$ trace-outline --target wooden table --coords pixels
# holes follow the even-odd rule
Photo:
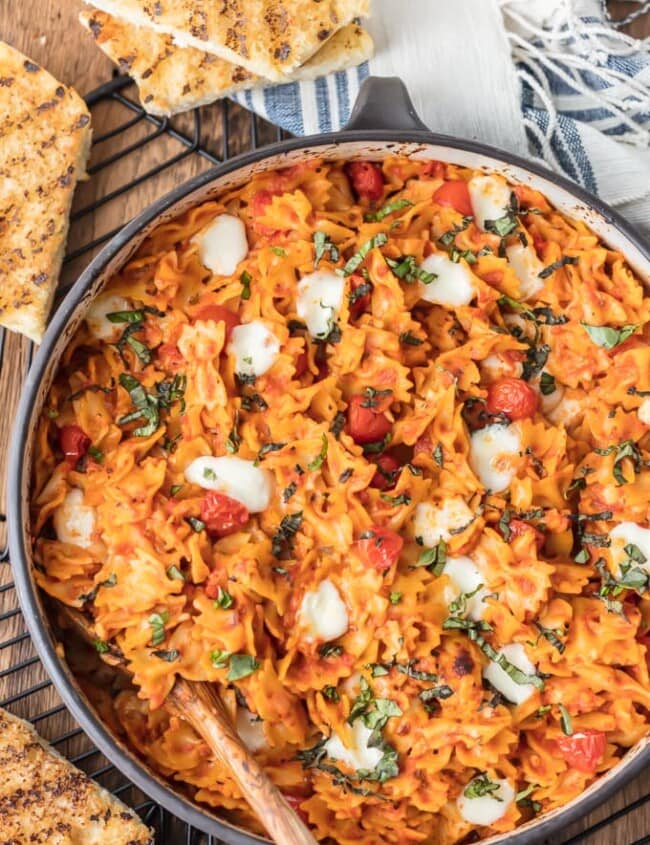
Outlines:
[[[76,21],[82,0],[0,0],[0,36],[46,67],[59,79],[74,86],[84,95],[113,76],[113,66],[93,44],[90,37]],[[85,216],[72,226],[69,251],[122,224],[159,195],[207,167],[208,163],[193,155],[102,207],[93,215]],[[33,685],[45,682],[45,676],[28,639],[20,639],[24,628],[12,590],[2,591],[2,585],[11,581],[9,566],[0,566],[0,643],[17,640],[11,647],[0,648],[0,700],[6,700]],[[0,460],[0,513],[5,512],[4,476],[9,433],[20,388],[29,361],[30,345],[14,336],[6,336],[0,373]],[[79,210],[154,166],[162,157],[169,158],[181,148],[166,136],[125,158],[115,166],[99,170],[77,193],[74,207]],[[45,737],[59,736],[75,727],[70,717],[58,709],[59,699],[51,686],[25,700],[18,698],[10,705],[13,711],[23,716],[47,715],[36,724]],[[591,835],[583,845],[630,845],[638,840],[650,843],[650,803],[639,810],[625,815],[619,822]],[[650,777],[646,773],[583,821],[569,827],[561,841],[566,842],[586,828],[635,801],[648,792]],[[223,122],[223,109],[215,106],[204,115],[200,138],[219,154]],[[242,110],[230,109],[231,154],[250,145],[250,123]],[[94,113],[95,136],[124,119],[116,113],[116,104],[102,104]],[[71,757],[88,747],[83,735],[74,734],[58,747]],[[639,37],[650,34],[650,20],[646,17],[629,27],[630,33]],[[86,254],[81,260],[67,264],[63,280],[74,278],[88,258]],[[131,143],[144,131],[151,131],[151,126],[139,126],[121,136],[123,143]],[[102,759],[92,755],[82,763],[91,772],[102,771]],[[274,129],[260,125],[258,142],[263,143],[274,138]],[[628,10],[626,3],[610,3],[613,14],[619,17]],[[27,665],[20,673],[6,674],[9,667],[24,659]],[[105,145],[99,144],[94,154],[96,160],[106,155]],[[190,131],[188,119],[181,119],[178,125],[181,130]],[[4,546],[5,526],[0,523],[0,550]],[[124,796],[134,802],[140,800],[136,792]],[[558,839],[547,845],[561,845]]]

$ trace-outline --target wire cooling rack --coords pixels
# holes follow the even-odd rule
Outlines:
[[[72,216],[68,251],[62,276],[61,291],[65,291],[98,249],[142,208],[173,185],[236,154],[282,138],[281,132],[243,109],[225,101],[170,121],[148,116],[134,98],[130,80],[118,76],[86,97],[93,114],[95,134],[89,171],[90,182],[79,187]],[[26,631],[13,586],[6,542],[5,492],[0,493],[0,705],[31,722],[54,747],[132,807],[155,830],[157,845],[224,845],[218,840],[182,823],[127,781],[91,743],[61,702],[42,667]],[[567,828],[565,837],[547,841],[546,845],[650,845],[650,777],[646,774],[620,792],[616,799],[582,821]],[[0,331],[0,483],[3,487],[9,433],[19,390],[32,358],[32,344]]]

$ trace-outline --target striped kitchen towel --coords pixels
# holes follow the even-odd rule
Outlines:
[[[234,96],[236,101],[297,136],[340,129],[348,118],[363,78],[369,75],[402,77],[421,117],[433,131],[481,141],[521,155],[538,158],[613,205],[641,230],[650,235],[650,40],[637,41],[616,30],[605,17],[604,3],[597,0],[456,0],[452,3],[429,0],[372,0],[372,16],[366,24],[376,43],[376,56],[361,66],[316,80],[248,91]]]

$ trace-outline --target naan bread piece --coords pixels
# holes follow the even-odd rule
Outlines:
[[[125,72],[129,73],[137,83],[142,104],[149,113],[167,116],[209,103],[238,91],[270,83],[243,68],[192,47],[183,48],[175,46],[171,37],[144,27],[134,27],[122,20],[98,10],[81,12],[80,21],[92,34],[100,48]],[[373,54],[373,42],[368,33],[358,24],[349,24],[333,35],[309,61],[294,72],[292,80],[308,80],[360,64]]]
[[[31,60],[4,42],[0,42],[0,325],[23,333],[36,342],[42,338],[60,271],[68,229],[71,202],[77,180],[84,177],[91,139],[90,116],[84,102],[74,90],[60,83]]]
[[[32,725],[0,708],[0,768],[2,775],[0,786],[0,841],[20,845],[31,843],[46,843],[50,845],[153,845],[153,835],[133,811],[62,757],[38,736]]]
[[[272,81],[282,81],[320,49],[329,38],[356,18],[367,14],[370,0],[219,0],[100,0],[92,0],[92,5],[105,12],[137,26],[148,27],[160,33],[172,35],[176,44],[182,47],[193,47],[245,68],[249,71]]]

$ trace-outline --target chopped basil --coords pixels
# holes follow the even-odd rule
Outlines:
[[[450,260],[454,263],[458,263],[462,257],[469,265],[477,263],[477,256],[470,250],[459,250],[456,246],[452,246],[449,253]]]
[[[326,251],[329,252],[330,261],[335,262],[339,260],[339,250],[331,241],[325,232],[320,231],[316,231],[313,236],[313,241],[315,249],[314,267],[317,268]]]
[[[449,608],[450,613],[454,616],[464,616],[467,611],[467,604],[468,600],[475,596],[485,585],[481,582],[475,589],[469,592],[463,592],[455,599],[450,603]]]
[[[289,484],[284,490],[282,496],[282,501],[286,504],[294,494],[296,491],[297,485],[295,481]]]
[[[152,630],[151,643],[154,646],[160,645],[165,639],[165,625],[170,617],[166,610],[161,613],[155,613],[151,615],[148,620],[148,623]]]
[[[537,274],[540,279],[545,279],[552,275],[557,270],[569,264],[577,264],[579,261],[579,257],[563,256],[560,260],[556,261],[544,268]]]
[[[152,655],[167,662],[173,662],[180,657],[180,652],[175,649],[170,650],[153,650]]]
[[[100,639],[95,639],[94,644],[95,648],[98,654],[105,654],[110,651],[110,647],[107,642]]]
[[[179,568],[175,565],[171,565],[171,566],[167,568],[166,573],[167,577],[171,580],[177,580],[183,582],[185,581],[185,577]]]
[[[572,718],[565,706],[560,702],[559,707],[561,715],[561,724],[562,730],[565,735],[570,736],[573,734]]]
[[[519,225],[517,217],[518,211],[518,201],[516,195],[512,192],[510,198],[510,202],[508,208],[504,209],[505,213],[502,217],[492,220],[484,220],[484,229],[497,235],[502,239],[514,231]]]
[[[364,397],[365,397],[361,403],[361,407],[368,408],[375,408],[380,405],[382,400],[392,395],[392,389],[378,390],[368,386],[364,391]]]
[[[197,518],[190,516],[186,517],[187,522],[195,533],[199,533],[204,530],[206,526],[204,522]]]
[[[272,553],[275,557],[279,557],[284,554],[292,554],[293,539],[300,528],[302,524],[303,516],[302,511],[284,516],[277,531],[274,535],[272,541]]]
[[[343,275],[348,276],[355,272],[362,263],[370,251],[386,244],[388,240],[387,235],[383,233],[378,233],[363,244],[361,248],[348,260],[343,269]]]
[[[641,470],[643,463],[641,454],[635,442],[629,439],[617,444],[611,445],[604,449],[595,448],[594,452],[601,456],[606,456],[610,454],[615,453],[612,473],[619,486],[629,482],[623,472],[622,461],[628,457],[632,462],[633,470],[637,475]]]
[[[625,553],[631,561],[642,564],[647,562],[647,558],[638,546],[634,544],[627,544],[624,548]]]
[[[98,463],[102,463],[104,458],[104,454],[97,446],[91,445],[88,449],[88,453],[90,457]]]
[[[542,395],[546,396],[552,394],[556,389],[556,383],[554,377],[550,373],[546,372],[542,372],[540,380],[540,390]]]
[[[122,425],[138,419],[146,420],[146,424],[135,429],[132,435],[146,437],[154,433],[160,425],[160,415],[159,408],[170,408],[174,401],[179,401],[182,412],[184,408],[184,393],[186,385],[186,377],[182,375],[176,375],[171,382],[160,382],[156,384],[157,395],[147,393],[141,383],[130,374],[122,373],[119,377],[119,383],[127,391],[136,410],[118,419],[118,424]]]
[[[340,698],[339,694],[335,686],[329,685],[322,688],[322,693],[325,698],[333,702],[339,702]]]
[[[225,444],[226,450],[229,454],[233,454],[237,453],[241,444],[241,438],[238,432],[239,416],[238,410],[235,410],[234,414],[233,425]]]
[[[407,207],[411,207],[414,203],[406,199],[398,199],[390,202],[385,205],[376,212],[369,212],[364,215],[365,222],[381,222],[386,217],[395,212],[403,209]]]
[[[366,679],[361,675],[360,682],[360,693],[355,699],[351,706],[349,715],[346,721],[351,724],[366,711],[374,699],[374,695]]]
[[[353,468],[348,467],[340,475],[338,480],[340,484],[346,483],[353,474]]]
[[[247,411],[252,411],[256,405],[259,412],[268,409],[268,404],[259,393],[254,393],[249,395],[245,395],[241,397],[241,408]]]
[[[404,345],[413,346],[419,346],[423,344],[424,340],[420,339],[409,330],[400,334],[399,339],[400,344]]]
[[[386,262],[396,277],[408,283],[419,281],[426,285],[434,282],[437,278],[437,274],[425,271],[422,267],[418,266],[413,255],[407,255],[398,260],[387,258]]]
[[[331,656],[336,657],[340,656],[343,652],[343,646],[337,645],[330,643],[324,643],[319,649],[319,656],[326,658]]]
[[[203,471],[203,479],[210,481],[217,481],[217,475],[214,470],[206,466]]]
[[[259,459],[272,452],[279,451],[284,448],[287,444],[283,442],[270,442],[263,445],[260,449],[258,453],[258,459]]]
[[[126,338],[126,342],[132,349],[142,364],[146,365],[150,363],[152,359],[151,352],[147,346],[141,341],[137,339],[130,333]]]
[[[400,494],[395,496],[391,496],[385,493],[381,493],[380,498],[384,501],[394,506],[403,505],[409,505],[411,501],[410,495],[406,494]]]
[[[424,550],[420,555],[414,567],[427,567],[432,574],[437,575],[441,574],[446,562],[446,541],[440,540],[439,544],[433,548]]]
[[[217,669],[221,669],[226,667],[231,656],[231,653],[220,649],[216,649],[210,652],[209,657],[212,666]]]
[[[466,216],[462,218],[461,223],[454,225],[452,229],[443,233],[438,240],[442,245],[447,247],[452,245],[454,243],[456,235],[467,229],[467,228],[473,220],[473,216]]]
[[[78,596],[78,601],[85,603],[94,601],[99,590],[104,587],[114,587],[117,583],[117,575],[113,572],[109,577],[109,578],[99,583],[89,592]]]
[[[358,285],[348,294],[348,298],[350,305],[354,305],[358,301],[373,291],[373,286],[371,282],[367,281]]]
[[[442,468],[444,464],[444,460],[443,449],[442,444],[438,443],[434,449],[432,453],[433,460],[438,466]]]
[[[371,674],[373,678],[385,676],[389,674],[389,669],[385,666],[381,664],[369,664],[369,668],[371,669]]]
[[[541,636],[543,636],[561,655],[565,650],[565,644],[559,639],[558,632],[563,634],[567,632],[558,631],[544,627],[538,622],[534,622],[535,625],[539,631]]]
[[[389,595],[389,600],[392,605],[396,605],[400,603],[402,598],[402,592],[391,592]]]
[[[536,376],[543,368],[546,364],[550,351],[550,345],[543,344],[538,347],[531,344],[529,348],[522,366],[522,379],[527,381]]]
[[[255,657],[247,654],[232,654],[230,658],[227,680],[232,681],[238,680],[247,677],[256,671],[261,665]]]
[[[491,781],[486,773],[481,773],[470,781],[462,794],[469,799],[474,799],[489,796],[498,801],[504,800],[495,794],[500,791],[501,787],[500,783]]]
[[[240,280],[242,287],[241,293],[240,295],[242,300],[249,300],[251,295],[251,291],[250,286],[252,279],[252,277],[250,273],[244,270],[240,276]]]
[[[213,606],[217,609],[227,609],[231,608],[234,602],[232,595],[231,595],[220,586],[218,588],[217,598],[213,602]]]
[[[454,690],[447,685],[441,685],[421,691],[417,697],[426,705],[438,700],[444,700],[454,695]]]
[[[375,454],[382,453],[390,444],[392,440],[392,434],[389,432],[382,441],[378,441],[364,444],[362,448],[364,454]]]
[[[177,485],[172,485],[170,489],[170,495],[171,497],[175,497],[178,492],[184,487],[184,484],[175,484]]]
[[[505,541],[508,542],[511,537],[511,530],[510,526],[511,516],[511,512],[507,507],[502,514],[499,520],[497,525]]]
[[[650,390],[640,390],[633,386],[631,386],[626,391],[628,395],[635,395],[644,398],[650,397]]]
[[[338,411],[335,416],[330,426],[329,431],[338,439],[342,431],[345,424],[346,419],[345,415],[342,411]]]
[[[321,437],[321,448],[319,453],[307,466],[308,471],[315,471],[321,468],[327,455],[328,449],[328,440],[327,435],[323,433]]]
[[[641,324],[628,324],[618,329],[606,326],[593,326],[581,321],[581,325],[595,344],[601,347],[609,350],[621,344],[626,340],[639,328]]]
[[[286,250],[278,246],[273,246],[272,248],[272,252],[276,255],[282,257],[286,257],[287,254]]]

